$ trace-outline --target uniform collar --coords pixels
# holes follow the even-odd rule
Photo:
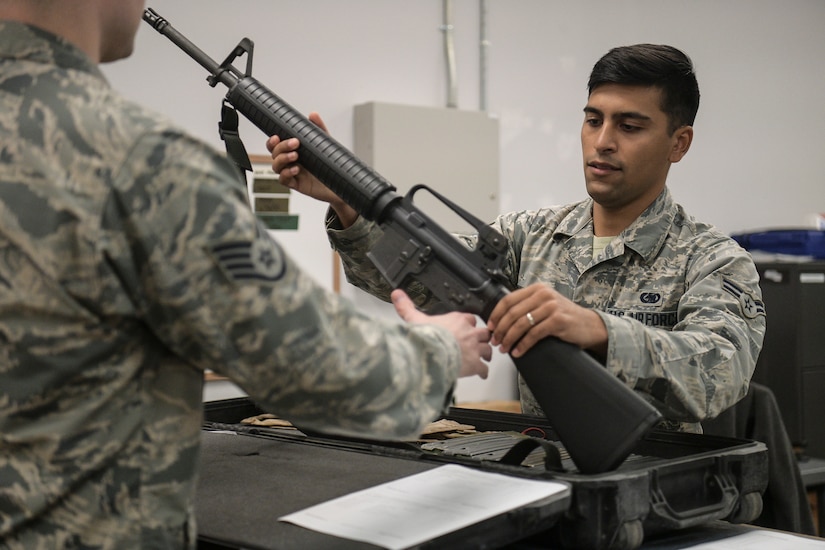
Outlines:
[[[63,38],[34,26],[14,21],[0,20],[0,59],[10,59],[54,65],[62,69],[70,69],[86,72],[105,80],[104,76],[97,65],[80,49]]]
[[[676,214],[676,208],[668,188],[666,186],[663,191],[645,211],[624,230],[619,235],[624,246],[631,249],[648,261],[654,258],[663,245]],[[593,221],[592,217],[593,199],[588,199],[576,205],[562,220],[553,234],[554,238],[568,238],[574,236],[578,238],[593,238]]]

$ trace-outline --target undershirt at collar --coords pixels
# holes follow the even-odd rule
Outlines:
[[[592,253],[592,257],[596,258],[604,249],[616,236],[598,237],[594,235],[593,240]]]

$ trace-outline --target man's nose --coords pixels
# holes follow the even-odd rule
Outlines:
[[[609,151],[613,151],[616,149],[615,130],[611,124],[603,124],[599,129],[595,137],[594,146],[596,150],[600,152]]]

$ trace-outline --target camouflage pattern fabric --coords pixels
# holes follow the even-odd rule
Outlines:
[[[592,199],[564,207],[516,212],[500,216],[492,225],[505,236],[509,244],[506,274],[512,285],[524,287],[537,282],[546,283],[577,304],[597,310],[607,327],[609,340],[606,367],[630,387],[634,388],[661,410],[665,418],[663,427],[683,431],[700,432],[699,421],[716,416],[745,396],[763,342],[766,318],[756,268],[749,254],[727,235],[688,216],[666,188],[638,219],[613,240],[595,259],[592,254],[593,238]],[[390,289],[365,254],[379,237],[381,229],[361,218],[345,231],[332,213],[327,217],[327,229],[331,242],[345,261],[345,275],[351,283],[385,300]],[[531,414],[544,414],[523,379],[518,380],[523,412]],[[435,306],[433,297],[416,282],[406,290],[424,310]],[[469,246],[474,246],[474,236],[459,236]]]
[[[16,23],[0,22],[0,549],[154,549],[195,547],[193,497],[202,413],[203,369],[211,369],[232,379],[262,407],[308,428],[363,437],[411,438],[442,412],[459,370],[460,349],[447,331],[438,327],[385,322],[364,315],[318,285],[292,261],[253,216],[238,172],[224,157],[114,92],[93,63],[75,47],[45,32]]]

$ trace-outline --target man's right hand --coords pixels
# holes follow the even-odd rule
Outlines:
[[[291,138],[283,141],[277,136],[272,136],[266,141],[266,146],[272,157],[272,170],[279,175],[279,182],[283,185],[300,193],[330,204],[340,219],[344,228],[348,227],[358,219],[358,213],[343,201],[332,191],[300,165],[298,150],[300,143],[297,138]],[[324,131],[328,133],[326,126],[318,113],[313,112],[308,116],[309,120]]]
[[[405,321],[409,323],[436,324],[450,331],[458,343],[461,351],[461,366],[459,376],[464,377],[477,375],[485,380],[488,375],[488,363],[492,357],[492,347],[489,342],[490,334],[486,327],[476,325],[476,319],[472,314],[466,313],[454,312],[438,315],[429,315],[418,310],[412,301],[403,290],[397,289],[391,293],[392,301],[398,315]]]

